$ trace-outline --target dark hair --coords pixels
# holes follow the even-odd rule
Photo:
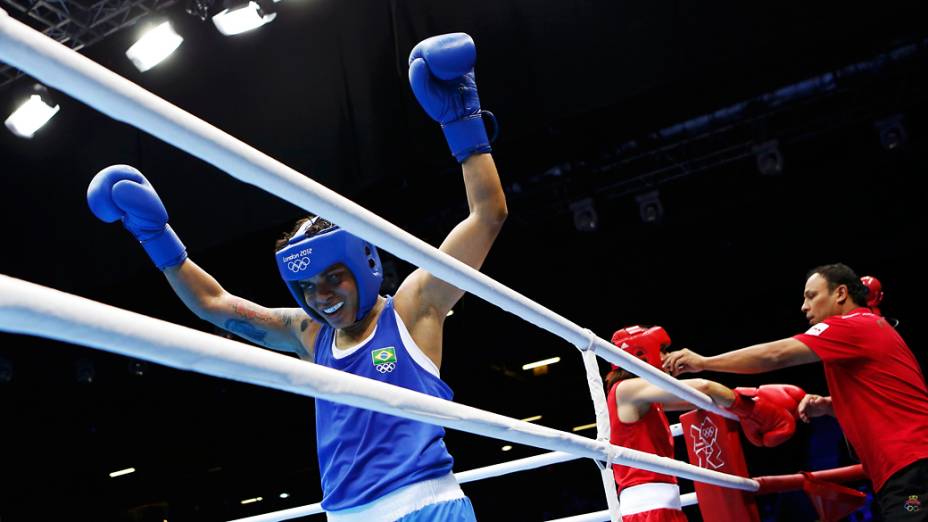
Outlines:
[[[275,252],[287,246],[288,243],[304,224],[308,221],[315,220],[311,226],[306,230],[304,236],[308,238],[313,236],[324,230],[325,230],[335,225],[324,218],[312,215],[310,215],[297,221],[290,231],[275,242]]]
[[[604,379],[604,384],[607,395],[615,383],[622,380],[635,377],[635,375],[628,371],[620,367],[613,369],[611,369],[606,375]]]
[[[853,269],[842,263],[835,263],[817,267],[809,271],[807,275],[807,279],[815,274],[819,274],[828,282],[829,292],[833,292],[839,285],[845,285],[848,289],[849,296],[854,304],[863,307],[867,306],[867,300],[868,290]]]

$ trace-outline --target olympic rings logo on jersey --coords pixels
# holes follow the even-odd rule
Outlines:
[[[310,259],[307,257],[302,257],[298,259],[287,264],[288,269],[295,273],[303,270],[307,268],[310,264]]]
[[[392,362],[388,363],[375,365],[375,369],[382,374],[389,373],[395,370],[396,364]]]

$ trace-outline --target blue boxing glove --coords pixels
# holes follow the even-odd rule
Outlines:
[[[476,49],[472,38],[464,33],[452,33],[428,38],[416,45],[409,55],[409,80],[413,91],[420,104],[429,116],[440,123],[452,153],[459,163],[473,154],[491,152],[490,143],[482,119],[482,114],[486,112],[492,119],[492,114],[487,111],[481,111],[475,80],[474,69],[476,58]]]
[[[87,196],[89,207],[96,217],[105,222],[113,222],[121,219],[125,228],[131,232],[140,242],[152,260],[159,269],[180,264],[188,257],[185,247],[167,223],[168,217],[167,211],[151,184],[137,169],[126,165],[114,165],[100,171],[93,179],[88,187]]]

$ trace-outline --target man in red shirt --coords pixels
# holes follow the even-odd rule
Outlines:
[[[800,418],[808,422],[809,418],[825,415],[835,416],[873,484],[884,521],[928,521],[928,389],[918,363],[903,339],[885,319],[867,308],[867,289],[851,268],[842,264],[820,266],[810,271],[805,286],[802,310],[812,326],[804,333],[780,340],[756,345],[710,357],[704,357],[687,349],[668,354],[663,367],[675,375],[706,370],[748,374],[761,373],[787,367],[822,361],[831,396],[807,395],[799,405]]]

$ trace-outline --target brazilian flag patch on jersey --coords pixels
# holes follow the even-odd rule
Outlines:
[[[371,351],[372,362],[376,370],[381,373],[387,373],[391,372],[395,369],[397,360],[396,357],[396,352],[394,347],[378,348]]]

